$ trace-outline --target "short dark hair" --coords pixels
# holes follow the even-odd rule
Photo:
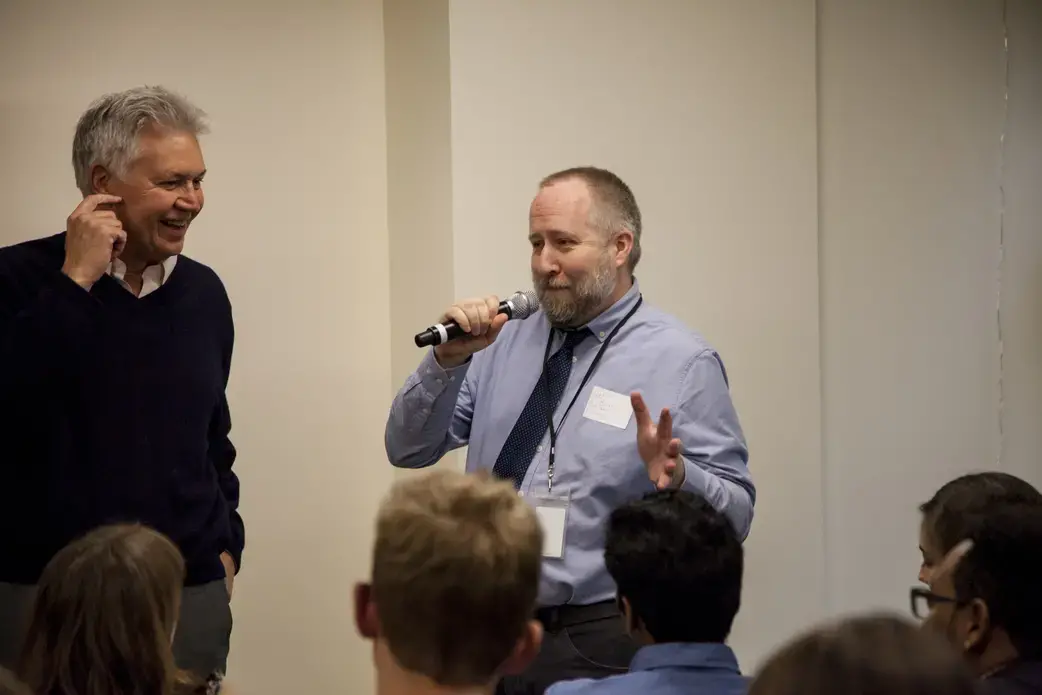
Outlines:
[[[614,509],[608,521],[605,549],[605,564],[617,586],[620,598],[625,598],[652,638],[658,643],[675,642],[723,643],[728,636],[740,605],[744,559],[742,545],[732,524],[704,498],[685,490],[665,490],[652,493]]]
[[[932,541],[938,543],[941,554],[946,553],[967,536],[968,524],[976,515],[989,512],[1005,504],[1042,504],[1042,493],[1022,479],[1007,473],[996,471],[986,471],[963,475],[950,481],[937,490],[931,499],[919,506]]]
[[[582,180],[590,190],[593,201],[593,207],[590,212],[593,224],[609,235],[617,233],[623,229],[629,230],[633,237],[633,246],[628,259],[628,266],[631,274],[641,258],[641,247],[642,221],[641,212],[631,188],[617,175],[606,169],[590,166],[578,166],[556,172],[542,179],[539,187],[543,188],[558,182],[576,178]]]
[[[952,576],[956,599],[963,601],[981,599],[987,606],[992,624],[1003,629],[1021,656],[1032,658],[1042,657],[1042,538],[1042,505],[1031,503],[1015,503],[977,514],[968,520],[966,538],[973,540],[974,546],[959,563]]]
[[[751,683],[748,695],[831,695],[836,692],[845,695],[923,695],[937,693],[948,695],[972,695],[975,691],[973,678],[965,663],[941,636],[895,616],[874,613],[844,619],[834,624],[820,626],[794,638],[767,659]]]

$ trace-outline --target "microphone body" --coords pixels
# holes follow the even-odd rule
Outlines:
[[[500,302],[497,314],[505,314],[511,319],[525,319],[539,309],[538,299],[534,291],[518,291],[508,298]],[[455,320],[439,324],[430,327],[415,336],[414,340],[417,347],[424,347],[440,345],[452,340],[468,335]]]

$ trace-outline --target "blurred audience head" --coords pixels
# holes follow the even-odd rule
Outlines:
[[[722,643],[726,641],[740,605],[744,557],[742,546],[731,523],[702,497],[684,490],[666,490],[650,493],[641,499],[624,504],[613,511],[606,527],[605,564],[617,586],[619,603],[631,634],[643,644],[674,642]]]
[[[378,511],[370,584],[359,584],[355,592],[356,625],[362,636],[373,640],[378,689],[404,690],[493,688],[501,675],[521,672],[538,652],[542,631],[534,616],[540,575],[543,535],[534,509],[519,496],[512,485],[484,475],[437,470],[413,475],[395,485]]]
[[[972,546],[952,568],[935,572],[929,589],[917,587],[912,590],[914,612],[925,619],[925,627],[945,636],[956,648],[964,653],[971,668],[979,676],[989,675],[1020,659],[1042,660],[1042,505],[1030,503],[1007,504],[990,511],[975,514],[965,521],[965,538],[972,541]]]
[[[960,476],[942,486],[931,499],[921,505],[922,521],[920,529],[920,550],[922,554],[922,563],[919,575],[920,582],[929,583],[933,567],[961,540],[966,537],[969,520],[1005,504],[1026,503],[1042,504],[1042,493],[1023,480],[1010,474],[994,471],[987,471]]]
[[[796,638],[770,657],[756,675],[750,687],[750,695],[974,695],[974,679],[955,653],[941,638],[899,618],[882,615],[869,615],[845,619],[835,624],[821,627]]]
[[[141,525],[112,525],[99,528],[61,549],[44,569],[38,585],[17,673],[36,695],[167,695],[179,691],[184,682],[175,668],[171,648],[185,575],[185,564],[179,549],[166,537]]]

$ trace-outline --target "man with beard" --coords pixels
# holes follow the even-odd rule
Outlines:
[[[159,87],[141,87],[101,97],[81,115],[73,139],[72,164],[82,199],[68,217],[63,232],[0,249],[0,397],[3,401],[0,437],[4,447],[0,483],[0,666],[16,660],[37,580],[52,556],[69,542],[100,525],[124,521],[150,525],[176,542],[186,561],[186,581],[173,648],[178,665],[203,677],[218,676],[225,668],[232,622],[229,599],[244,545],[244,525],[238,513],[239,482],[231,467],[237,453],[229,439],[231,423],[225,392],[231,363],[234,331],[229,297],[214,270],[181,254],[190,225],[203,209],[204,162],[197,136],[207,131],[203,112],[180,96]]]
[[[448,309],[441,321],[455,320],[468,335],[432,349],[395,398],[386,430],[387,455],[395,466],[418,469],[436,463],[448,450],[468,445],[467,470],[489,469],[508,480],[537,508],[546,533],[538,616],[547,634],[539,657],[522,676],[509,676],[500,682],[499,693],[541,693],[554,682],[570,678],[603,676],[625,671],[637,646],[627,638],[615,601],[616,588],[604,565],[604,524],[614,508],[656,489],[685,488],[707,499],[724,514],[744,540],[749,530],[755,493],[747,466],[747,449],[718,353],[684,325],[643,301],[634,272],[641,254],[641,213],[633,194],[619,176],[601,169],[577,167],[544,178],[528,215],[532,275],[542,310],[525,321],[506,322],[496,297],[461,300]],[[658,425],[651,420],[650,409],[661,409]]]
[[[495,297],[459,301],[440,320],[455,320],[468,335],[435,347],[407,380],[392,405],[384,438],[389,459],[397,467],[419,468],[436,463],[447,451],[468,445],[467,470],[489,469],[508,480],[536,507],[546,534],[538,615],[546,635],[540,655],[523,675],[506,677],[500,684],[499,693],[542,693],[551,683],[572,678],[600,677],[626,671],[637,646],[627,637],[614,598],[617,591],[604,565],[604,526],[612,509],[657,488],[681,487],[700,495],[725,514],[743,540],[752,521],[755,490],[747,466],[747,449],[720,358],[704,340],[672,317],[645,304],[633,273],[640,256],[641,214],[630,188],[611,172],[586,166],[557,172],[542,181],[530,209],[531,270],[542,309],[526,320],[507,323]],[[661,410],[657,425],[650,410]]]

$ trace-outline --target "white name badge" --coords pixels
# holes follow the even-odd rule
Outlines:
[[[583,413],[585,418],[621,429],[626,429],[633,412],[630,396],[617,393],[595,385],[592,391]]]
[[[565,532],[569,502],[568,497],[543,497],[531,496],[528,501],[534,505],[537,516],[543,531],[543,543],[542,556],[549,558],[563,558],[565,543]]]

